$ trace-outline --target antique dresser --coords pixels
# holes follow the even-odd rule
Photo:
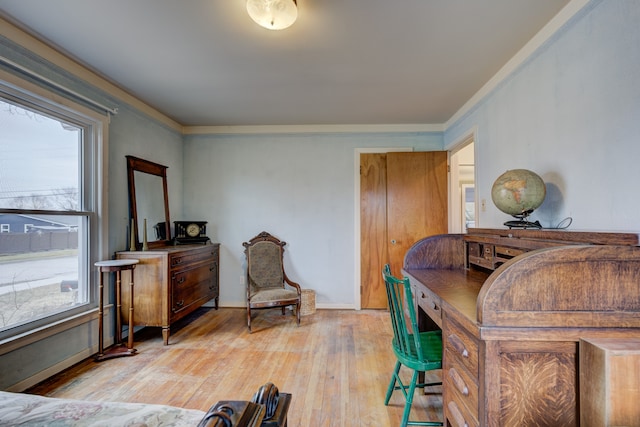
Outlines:
[[[162,327],[164,345],[168,344],[171,324],[182,318],[210,300],[214,300],[217,309],[219,294],[219,244],[202,244],[167,246],[144,251],[125,251],[116,253],[116,259],[138,259],[139,263],[136,268],[134,295],[134,325]],[[123,287],[122,303],[126,308],[130,299],[129,291]],[[128,322],[128,314],[124,309],[123,315]]]

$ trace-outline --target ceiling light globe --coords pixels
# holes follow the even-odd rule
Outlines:
[[[246,5],[249,16],[258,24],[265,28],[272,30],[279,30],[284,29],[292,25],[296,20],[298,14],[296,0],[248,0]]]

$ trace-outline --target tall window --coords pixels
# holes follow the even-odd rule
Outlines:
[[[6,338],[85,311],[94,305],[95,292],[90,285],[91,249],[96,247],[97,231],[97,144],[96,129],[101,123],[69,110],[6,88],[0,84],[0,223],[7,226],[8,232],[0,233],[0,338]]]

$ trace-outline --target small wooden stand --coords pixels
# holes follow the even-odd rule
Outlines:
[[[133,305],[134,277],[134,270],[139,261],[135,259],[120,259],[114,260],[100,261],[95,263],[99,270],[99,346],[98,353],[95,357],[96,362],[112,358],[126,356],[131,356],[135,355],[137,350],[133,348],[133,328],[134,324],[133,319],[134,310]],[[104,350],[103,323],[104,322],[103,301],[104,284],[103,273],[111,273],[116,272],[116,329],[114,339],[114,345],[106,351]],[[128,341],[127,346],[123,346],[122,339],[121,291],[121,272],[125,270],[131,270],[130,288],[129,321]]]

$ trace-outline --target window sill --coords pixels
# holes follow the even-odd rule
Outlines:
[[[98,319],[98,308],[92,308],[85,311],[61,320],[43,326],[18,335],[13,336],[0,341],[0,355],[5,354],[65,331],[90,322],[94,320]],[[113,308],[112,304],[104,307],[105,314]]]

